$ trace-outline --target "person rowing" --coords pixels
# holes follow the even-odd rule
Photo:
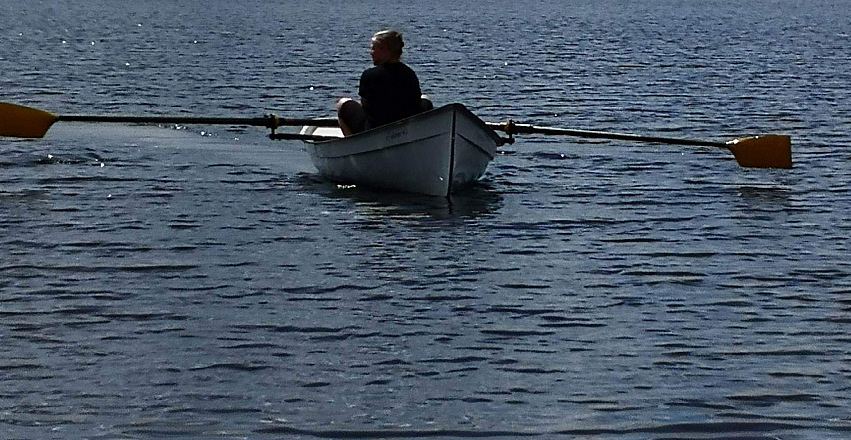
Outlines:
[[[340,99],[336,102],[339,124],[346,137],[363,131],[403,119],[433,108],[433,104],[427,96],[422,94],[418,77],[414,71],[401,60],[404,43],[400,32],[392,29],[376,32],[370,39],[370,53],[374,66],[364,71],[360,77],[359,88],[360,102],[346,97]]]

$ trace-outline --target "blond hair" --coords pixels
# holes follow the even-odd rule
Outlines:
[[[396,54],[401,55],[404,44],[402,37],[402,33],[393,29],[387,29],[375,33],[372,37],[376,42]]]

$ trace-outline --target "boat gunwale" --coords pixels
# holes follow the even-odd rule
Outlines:
[[[357,133],[353,135],[341,137],[336,139],[322,140],[304,140],[304,142],[311,145],[316,155],[323,158],[336,158],[357,155],[372,152],[403,145],[417,140],[397,144],[379,145],[372,149],[360,152],[337,155],[320,155],[319,152],[324,147],[334,145],[341,142],[351,141],[355,139],[383,131],[389,131],[394,127],[403,125],[414,119],[419,118],[425,115],[451,109],[461,111],[467,114],[468,118],[473,121],[496,141],[497,146],[500,145],[501,137],[490,127],[461,103],[450,103],[434,109],[411,116],[407,118]],[[483,149],[475,143],[473,143],[488,155],[491,160],[495,157],[489,152]],[[435,136],[427,136],[418,140],[427,139]],[[469,140],[467,136],[462,136],[466,139]]]
[[[354,157],[366,154],[372,154],[383,150],[405,146],[413,143],[420,142],[444,135],[446,133],[435,133],[425,136],[403,142],[390,144],[381,146],[377,146],[373,148],[355,152],[344,152],[340,154],[320,154],[321,152],[319,148],[314,147],[314,154],[318,157],[324,159],[335,159],[347,157]],[[324,144],[328,142],[335,142],[339,140],[332,140],[328,141],[307,141],[315,144],[320,142]],[[351,139],[351,137],[346,138],[340,138],[343,139]]]

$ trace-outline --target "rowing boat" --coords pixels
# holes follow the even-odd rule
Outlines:
[[[445,197],[481,178],[502,140],[491,128],[462,105],[454,103],[345,138],[338,127],[302,127],[300,134],[307,137],[312,136],[331,137],[331,140],[306,140],[306,149],[316,168],[322,176],[336,182],[425,195]]]
[[[452,104],[344,139],[335,118],[283,118],[272,114],[260,117],[143,116],[56,114],[44,110],[0,101],[0,136],[39,138],[57,121],[76,122],[215,124],[261,126],[271,129],[270,139],[299,139],[308,141],[307,150],[320,173],[336,181],[444,197],[479,179],[494,156],[497,145],[514,142],[513,134],[539,134],[713,147],[730,150],[740,166],[758,168],[792,168],[791,136],[774,134],[737,138],[725,142],[537,126],[526,124],[517,124],[510,120],[500,123],[484,123],[460,104]],[[275,133],[276,129],[285,126],[302,127],[301,133]],[[505,140],[497,136],[494,130],[501,130],[509,135]]]

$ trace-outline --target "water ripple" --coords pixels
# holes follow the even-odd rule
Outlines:
[[[226,2],[205,2],[47,2],[28,2],[25,8],[1,8],[0,83],[5,99],[61,113],[330,116],[336,97],[357,94],[357,74],[370,64],[363,44],[375,28],[397,26],[406,34],[405,60],[417,69],[425,91],[438,103],[462,102],[485,120],[723,141],[757,133],[791,134],[795,166],[791,170],[741,169],[726,149],[517,134],[515,144],[503,146],[480,184],[445,200],[343,187],[318,177],[299,142],[269,142],[263,129],[242,126],[55,124],[44,139],[0,139],[0,246],[0,425],[6,438],[282,437],[365,438],[420,437],[847,438],[849,324],[851,201],[849,161],[849,66],[846,4],[819,0],[800,5],[757,0],[747,4],[646,2],[507,2],[448,5],[424,3],[389,9],[373,2]]]

